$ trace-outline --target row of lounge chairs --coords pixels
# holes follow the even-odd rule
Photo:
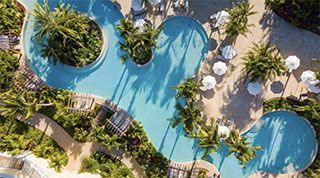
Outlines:
[[[15,79],[14,83],[16,87],[22,90],[33,91],[38,91],[43,85],[43,81],[36,75],[31,70],[26,64],[22,64],[24,65],[21,65],[15,74]]]
[[[19,46],[20,37],[12,34],[9,32],[5,33],[0,35],[0,50],[14,50],[18,51],[20,47]]]

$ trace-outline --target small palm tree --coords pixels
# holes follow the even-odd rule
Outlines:
[[[61,170],[62,166],[67,164],[68,160],[68,159],[65,155],[61,154],[54,154],[49,157],[50,160],[49,165],[50,167],[55,169],[55,171],[60,172],[61,172]]]
[[[172,127],[174,128],[181,123],[186,134],[191,137],[194,137],[196,132],[199,127],[199,126],[203,124],[203,120],[201,116],[201,111],[197,108],[193,102],[190,102],[185,105],[186,106],[181,106],[179,103],[176,107],[178,111],[179,109],[179,114],[177,117],[173,118]]]
[[[278,49],[269,43],[261,44],[254,43],[254,44],[253,48],[249,51],[245,57],[243,58],[245,62],[245,70],[247,74],[251,79],[251,81],[257,81],[260,79],[265,82],[268,79],[272,79],[272,77],[281,75],[285,70],[285,65],[282,57]]]
[[[229,10],[229,19],[225,26],[225,33],[229,36],[230,36],[233,41],[237,40],[236,39],[240,34],[246,37],[246,33],[250,32],[249,31],[249,27],[253,26],[253,24],[248,24],[248,17],[252,15],[258,13],[256,12],[252,12],[252,8],[255,6],[250,6],[250,3],[246,1],[244,1],[239,3],[235,6],[235,7]]]
[[[229,137],[225,140],[229,148],[229,154],[230,156],[233,152],[234,153],[236,158],[240,161],[242,165],[246,165],[249,161],[256,157],[256,152],[257,150],[261,150],[261,147],[259,146],[251,146],[251,142],[247,142],[247,138],[245,137],[241,137],[238,131],[236,130],[231,130]]]
[[[25,119],[29,119],[31,117],[42,107],[46,106],[50,106],[53,104],[47,103],[39,104],[34,92],[30,92],[24,91],[19,93],[19,92],[11,90],[8,90],[10,91],[1,94],[0,97],[1,102],[0,105],[0,110],[2,115],[8,117],[15,117],[19,114],[23,115]]]
[[[219,134],[218,133],[218,124],[217,126],[211,118],[211,121],[209,125],[203,125],[199,130],[199,132],[197,136],[199,139],[199,141],[198,146],[204,149],[206,149],[202,158],[204,159],[208,159],[208,156],[212,153],[217,151],[220,146],[221,143]]]
[[[183,97],[187,100],[191,101],[195,101],[200,87],[201,85],[200,83],[196,82],[193,81],[192,78],[187,78],[185,82],[179,84],[179,85],[173,87],[171,88],[177,90],[176,99]]]
[[[123,62],[129,58],[130,58],[136,63],[141,65],[146,63],[151,60],[153,52],[152,50],[157,47],[156,46],[158,36],[161,31],[163,27],[162,25],[158,28],[157,29],[153,29],[150,24],[145,24],[142,32],[141,30],[140,32],[139,28],[135,27],[131,19],[127,18],[120,20],[120,24],[116,27],[120,32],[121,36],[123,37],[125,41],[120,43],[120,48],[121,50],[127,52],[120,58]]]

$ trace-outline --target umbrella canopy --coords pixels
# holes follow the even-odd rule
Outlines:
[[[235,49],[230,45],[226,46],[222,49],[222,56],[226,59],[231,59],[235,57],[236,53]]]
[[[315,73],[309,70],[306,70],[308,71],[304,71],[301,75],[300,78],[303,83],[307,84],[311,81],[317,80],[316,79]]]
[[[216,20],[215,27],[218,27],[222,25],[227,22],[229,17],[229,13],[223,10],[221,11],[220,11],[214,14],[214,16],[213,14],[211,18],[215,18]]]
[[[132,0],[132,9],[135,11],[142,11],[144,9],[144,5],[143,0]]]
[[[296,56],[290,56],[286,58],[285,63],[285,64],[289,70],[290,73],[294,70],[298,68],[300,65],[300,59]]]
[[[213,69],[214,73],[220,76],[221,76],[226,73],[227,69],[227,67],[225,63],[220,61],[218,62],[213,65]]]
[[[138,19],[134,21],[134,26],[137,27],[142,31],[144,28],[144,24],[146,24],[146,21],[143,19]]]
[[[148,0],[149,4],[152,4],[150,5],[154,6],[161,3],[161,0]]]
[[[248,92],[252,95],[256,96],[257,95],[261,92],[262,88],[259,82],[250,82],[247,87]]]
[[[307,85],[308,92],[309,91],[313,93],[317,93],[316,94],[320,93],[320,87],[318,86],[317,86],[320,82],[320,81],[314,80],[316,81],[310,81]]]
[[[218,135],[223,139],[225,139],[229,137],[230,131],[228,127],[224,126],[218,126]]]
[[[209,75],[205,77],[204,77],[202,81],[203,87],[201,87],[201,90],[207,91],[205,90],[213,89],[217,83],[215,78],[213,76]]]

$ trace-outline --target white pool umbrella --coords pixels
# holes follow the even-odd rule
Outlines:
[[[161,0],[148,0],[149,3],[153,6],[154,6],[161,3]]]
[[[135,11],[142,11],[144,9],[144,5],[143,0],[132,0],[132,9]]]
[[[201,90],[205,91],[208,90],[213,89],[217,83],[215,78],[213,76],[209,75],[207,76],[202,79],[202,81],[203,87],[202,85]]]
[[[218,126],[218,134],[221,138],[222,136],[222,139],[225,139],[229,137],[230,131],[228,127],[224,126]]]
[[[300,78],[303,83],[307,84],[311,81],[317,80],[316,79],[315,73],[309,70],[306,70],[308,71],[304,71],[301,75]]]
[[[230,45],[226,46],[222,49],[222,56],[226,59],[231,59],[235,57],[236,53],[235,49]]]
[[[213,69],[214,73],[220,76],[221,76],[226,73],[227,69],[227,67],[225,63],[220,61],[218,62],[213,65]]]
[[[256,96],[257,95],[261,92],[262,88],[259,82],[250,82],[247,87],[248,92],[252,95]]]
[[[134,26],[139,28],[141,32],[144,28],[144,24],[146,24],[146,21],[143,19],[138,19],[134,21]]]
[[[290,73],[294,70],[298,68],[300,65],[300,59],[296,56],[290,56],[286,58],[285,63]]]
[[[222,25],[227,22],[229,17],[229,13],[223,10],[221,11],[220,11],[216,13],[210,17],[211,19],[214,18],[216,19],[215,27],[218,27]]]
[[[313,92],[311,93],[316,93],[316,94],[320,93],[320,87],[318,86],[317,86],[320,82],[320,81],[316,80],[314,81],[312,81],[308,82],[307,87],[308,91]]]

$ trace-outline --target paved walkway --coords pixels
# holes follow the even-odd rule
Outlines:
[[[81,160],[86,157],[90,156],[92,154],[97,151],[102,151],[107,154],[111,156],[116,157],[121,160],[122,163],[132,170],[133,175],[138,178],[141,177],[146,177],[143,170],[140,165],[136,162],[134,158],[124,152],[123,150],[113,149],[109,151],[103,148],[100,144],[96,143],[90,142],[81,143],[76,141],[59,125],[54,121],[44,115],[40,114],[36,114],[35,116],[25,122],[42,131],[47,135],[54,139],[57,143],[59,145],[63,148],[68,156],[69,160],[66,168],[70,171],[78,171],[81,166]]]

